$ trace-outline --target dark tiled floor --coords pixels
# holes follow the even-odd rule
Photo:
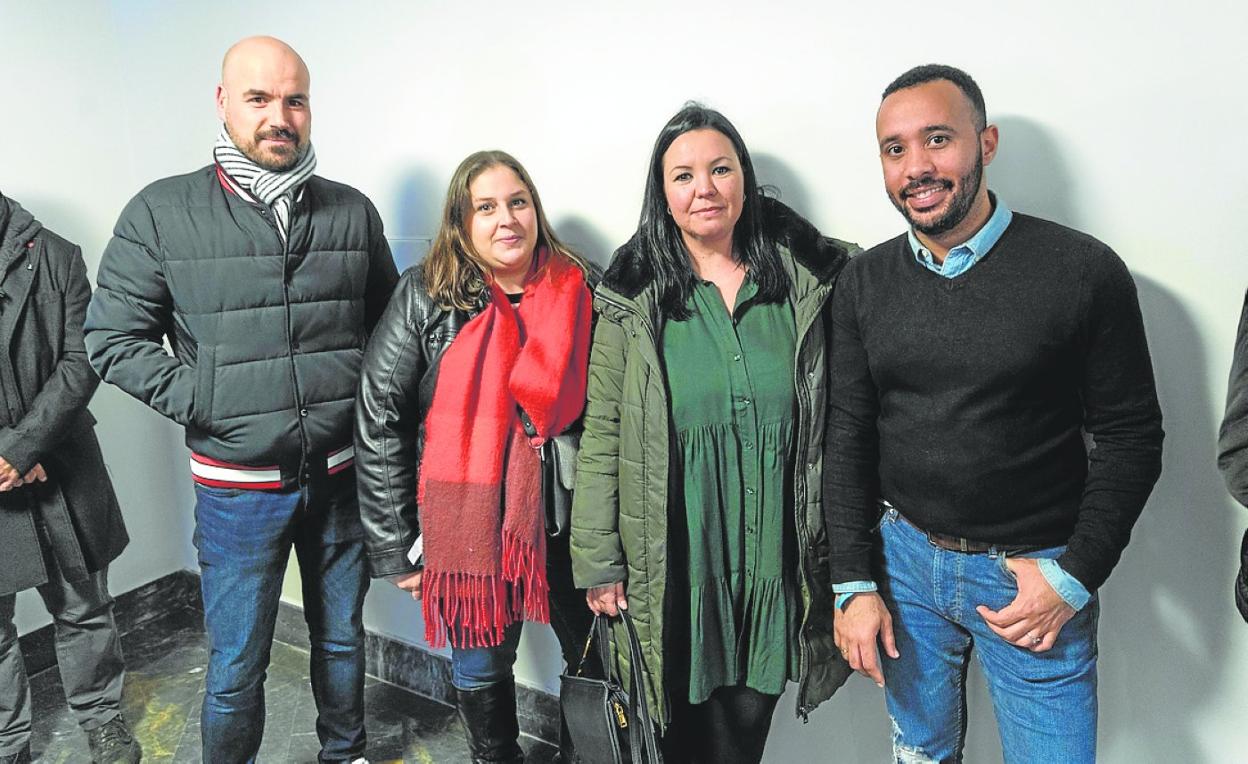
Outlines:
[[[128,666],[123,710],[144,747],[144,762],[200,762],[199,712],[208,650],[198,610],[180,609],[135,629],[122,638]],[[371,678],[366,683],[366,713],[369,744],[366,754],[372,762],[411,762],[419,764],[449,764],[469,761],[462,730],[452,708]],[[308,681],[307,653],[277,642],[274,646],[266,686],[267,722],[258,762],[315,762],[319,746],[314,730],[315,709]],[[53,667],[31,678],[34,731],[32,747],[40,762],[89,762],[85,738],[66,707],[57,670]],[[529,754],[528,762],[551,762],[554,751],[551,747],[529,738],[521,741]]]

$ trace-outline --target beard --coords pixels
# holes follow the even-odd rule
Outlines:
[[[903,188],[898,195],[889,194],[889,199],[914,230],[927,236],[939,236],[957,227],[969,213],[980,188],[983,175],[983,157],[981,152],[976,155],[975,165],[970,172],[962,177],[955,183],[947,179],[928,178],[915,181]],[[905,197],[933,185],[956,190],[947,205],[945,212],[929,222],[925,223],[919,221],[910,212],[904,201]]]
[[[293,130],[281,128],[272,128],[256,132],[250,141],[242,141],[227,122],[225,126],[228,134],[238,149],[252,161],[265,170],[273,172],[284,172],[293,168],[305,155],[307,146],[306,141]],[[291,145],[265,149],[261,149],[261,140],[277,138],[294,141]]]

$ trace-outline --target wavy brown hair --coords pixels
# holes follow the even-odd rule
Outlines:
[[[464,159],[453,174],[447,192],[438,232],[422,265],[425,283],[429,294],[442,308],[470,310],[478,306],[491,274],[473,248],[466,224],[472,209],[469,187],[479,175],[495,166],[505,166],[514,171],[530,193],[536,214],[537,226],[536,249],[546,248],[553,257],[564,257],[588,275],[588,267],[585,261],[557,238],[546,218],[543,206],[532,179],[522,165],[508,153],[497,150],[475,152]]]

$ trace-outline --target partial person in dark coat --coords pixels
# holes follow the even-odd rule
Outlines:
[[[128,537],[93,428],[95,422],[86,407],[99,382],[86,357],[81,329],[91,293],[80,248],[47,230],[16,202],[0,196],[0,383],[0,567],[0,764],[29,762],[31,726],[29,690],[13,621],[16,593],[35,586],[54,619],[59,666],[68,702],[88,737],[94,762],[139,762],[142,753],[120,713],[124,665],[107,584],[107,567],[127,545]]]
[[[1241,505],[1248,506],[1248,294],[1246,294],[1237,334],[1228,386],[1226,409],[1219,434],[1217,463],[1230,493]],[[1241,566],[1235,582],[1235,602],[1243,618],[1248,621],[1248,531],[1241,542]]]

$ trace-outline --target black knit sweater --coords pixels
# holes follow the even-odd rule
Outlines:
[[[917,263],[904,234],[869,250],[845,267],[831,305],[829,412],[824,471],[824,494],[834,582],[872,579],[871,552],[878,497],[886,499],[923,529],[988,542],[1050,546],[1069,544],[1058,564],[1091,591],[1099,588],[1116,564],[1161,469],[1161,416],[1134,282],[1123,262],[1100,241],[1054,223],[1018,213],[985,259],[960,276],[948,280]],[[1093,447],[1086,447],[1081,428],[1092,437]]]

